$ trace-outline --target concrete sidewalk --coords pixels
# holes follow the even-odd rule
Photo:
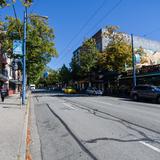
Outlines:
[[[20,96],[19,94],[15,94],[12,96],[8,96],[10,97],[5,98],[4,102],[0,102],[0,159],[7,160],[25,160],[26,146],[26,136],[27,132],[28,116],[27,105],[23,106],[21,106],[21,101]]]

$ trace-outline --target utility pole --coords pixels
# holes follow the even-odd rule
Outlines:
[[[27,33],[26,35],[27,30],[26,32],[27,22],[27,8],[25,5],[24,14],[24,26],[23,30],[24,28],[23,43],[23,60],[22,61],[23,65],[23,69],[22,84],[22,105],[26,104],[25,103],[26,91],[26,41]]]
[[[136,69],[135,60],[134,47],[133,38],[133,34],[131,34],[131,39],[132,53],[132,59],[133,73],[133,87],[137,86],[136,85]]]

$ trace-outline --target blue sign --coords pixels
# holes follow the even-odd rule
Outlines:
[[[23,54],[22,49],[22,43],[23,45],[22,40],[14,40],[13,43],[13,54],[20,55],[22,55]]]

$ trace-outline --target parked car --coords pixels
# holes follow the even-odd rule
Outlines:
[[[68,86],[70,87],[66,87],[64,90],[64,93],[69,94],[73,94],[77,93],[76,89],[74,87]]]
[[[88,87],[85,92],[86,93],[90,95],[102,95],[103,94],[102,90],[98,89],[94,87]]]
[[[30,84],[30,88],[31,90],[35,90],[35,84]]]
[[[155,86],[151,85],[138,85],[132,89],[130,94],[132,99],[136,101],[138,101],[138,100],[143,98],[144,99],[149,99],[156,100],[159,104],[160,102],[160,87]]]
[[[88,87],[85,91],[85,93],[91,95],[95,95],[96,89],[97,88],[92,87]]]

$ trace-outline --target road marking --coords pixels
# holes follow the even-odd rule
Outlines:
[[[108,105],[113,106],[115,106],[115,104],[113,104],[106,102],[97,101],[91,100],[94,102],[95,102]]]
[[[138,142],[154,150],[155,151],[159,152],[160,154],[160,149],[153,146],[145,142],[142,141]]]
[[[75,110],[74,106],[73,108],[72,105],[65,103],[63,103],[64,105],[74,110]]]

